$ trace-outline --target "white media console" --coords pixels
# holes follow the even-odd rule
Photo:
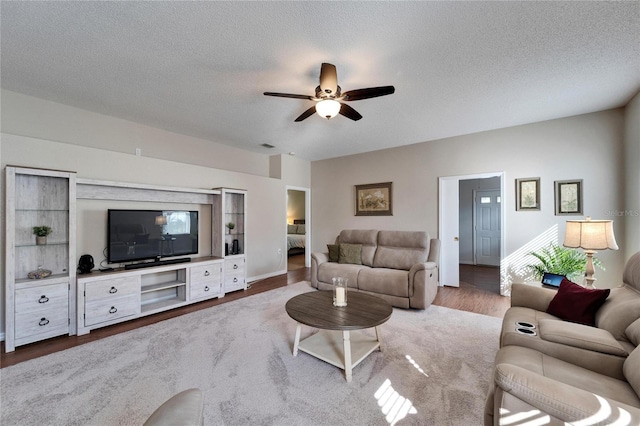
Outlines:
[[[216,257],[195,258],[189,263],[179,263],[136,269],[105,272],[95,272],[77,277],[77,335],[87,334],[91,330],[205,300],[224,296],[223,282],[224,259]]]

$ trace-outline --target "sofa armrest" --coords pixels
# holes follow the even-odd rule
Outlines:
[[[324,252],[312,252],[311,255],[311,267],[310,282],[312,287],[318,288],[318,272],[319,266],[323,263],[328,262],[328,253]]]
[[[515,283],[512,284],[511,297],[511,306],[525,307],[546,313],[549,304],[558,291],[550,289],[524,284]]]
[[[510,364],[502,363],[495,366],[495,384],[505,392],[510,394],[543,412],[566,422],[572,422],[594,420],[588,424],[612,424],[617,421],[621,424],[640,424],[640,409],[614,400],[603,397],[530,371],[524,368]],[[518,413],[511,412],[504,415],[514,415]],[[507,411],[510,407],[504,407]],[[497,411],[494,415],[498,415]]]
[[[540,319],[538,325],[541,339],[565,345],[587,350],[624,357],[628,356],[628,353],[613,336],[609,331],[580,324],[565,321],[549,319]]]
[[[436,262],[426,262],[413,265],[409,271],[408,275],[409,293],[409,302],[411,308],[420,309],[426,309],[433,301],[437,293],[438,281],[438,268]]]

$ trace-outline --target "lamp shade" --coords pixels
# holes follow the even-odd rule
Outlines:
[[[155,219],[155,224],[160,226],[168,224],[167,223],[167,217],[162,215],[163,216],[156,216]]]
[[[326,99],[321,101],[316,104],[316,110],[317,114],[324,118],[330,119],[336,116],[339,112],[341,107],[340,103],[334,100],[330,99]]]
[[[565,247],[576,248],[582,248],[586,250],[599,250],[608,249],[617,250],[618,246],[615,239],[612,220],[591,220],[588,216],[586,220],[566,221],[566,230],[564,244]]]

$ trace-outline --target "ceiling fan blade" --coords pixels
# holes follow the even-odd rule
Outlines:
[[[320,88],[322,92],[328,95],[332,95],[336,94],[338,89],[337,78],[337,73],[335,65],[327,63],[322,63],[321,67],[320,78]]]
[[[292,98],[299,99],[312,100],[316,99],[312,96],[305,95],[291,94],[284,93],[270,92],[264,92],[264,95],[269,96],[279,97]]]
[[[357,111],[348,105],[346,104],[341,104],[341,107],[339,113],[340,114],[354,121],[358,121],[363,117]]]
[[[311,116],[315,113],[315,105],[314,105],[301,114],[301,115],[294,120],[296,122],[298,122],[302,121]]]
[[[342,95],[341,100],[348,101],[353,101],[383,96],[393,94],[395,90],[394,86],[380,86],[382,87],[377,87],[360,89],[348,91]]]

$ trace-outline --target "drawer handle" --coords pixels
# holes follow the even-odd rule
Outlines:
[[[234,264],[233,269],[238,269],[238,265],[236,264]]]
[[[116,290],[118,289],[112,286],[110,290],[108,290],[110,291],[108,292],[112,294],[117,293],[118,290]]]
[[[117,308],[113,306],[109,309],[109,313],[112,314],[117,312]]]
[[[51,322],[47,319],[43,317],[39,322],[39,326],[45,326]]]
[[[234,283],[238,282],[238,281],[237,277],[234,277],[233,281]]]
[[[204,291],[206,292],[210,290],[211,289],[207,286],[205,286]]]
[[[48,302],[49,300],[49,298],[45,296],[47,295],[42,295],[38,301],[38,303],[39,303],[43,304]]]
[[[205,271],[204,276],[209,276],[210,275],[209,271]]]

